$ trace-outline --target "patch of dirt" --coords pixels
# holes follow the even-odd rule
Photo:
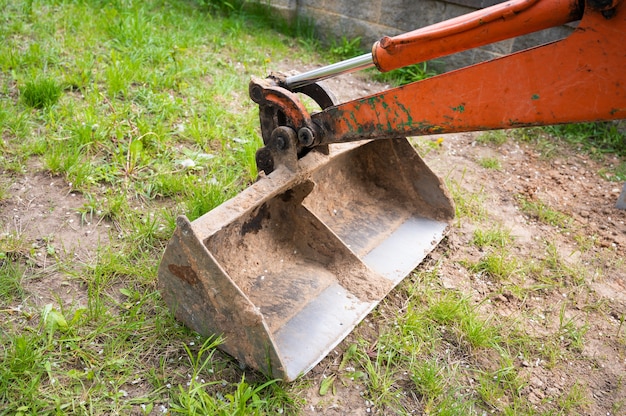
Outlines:
[[[484,204],[490,221],[512,231],[514,254],[520,258],[533,259],[538,263],[548,258],[548,245],[552,245],[566,266],[583,267],[579,282],[564,281],[557,290],[537,291],[530,297],[521,299],[506,292],[502,287],[479,277],[459,273],[458,262],[479,260],[471,244],[472,230],[465,226],[451,232],[452,247],[446,250],[441,275],[452,277],[447,283],[449,287],[473,294],[477,302],[493,299],[483,310],[487,313],[516,317],[522,309],[545,315],[544,321],[528,322],[528,334],[539,337],[547,333],[557,333],[562,305],[565,320],[575,318],[577,323],[587,325],[582,352],[564,366],[560,364],[551,369],[543,368],[542,363],[524,364],[529,384],[523,389],[533,404],[540,406],[548,400],[566,392],[578,382],[584,386],[588,414],[614,414],[614,406],[623,406],[626,388],[621,381],[626,375],[626,347],[620,321],[626,312],[626,266],[623,261],[626,245],[626,212],[614,207],[622,186],[603,180],[598,173],[603,166],[589,157],[564,148],[555,159],[543,159],[533,147],[511,142],[495,148],[476,145],[473,133],[445,137],[443,150],[425,159],[442,176],[448,175],[463,183],[463,187],[472,192],[481,192],[487,199]],[[516,198],[518,194],[532,201],[540,201],[573,219],[572,223],[562,230],[521,213]],[[496,171],[482,168],[475,163],[483,155],[499,158],[503,169]],[[540,282],[513,282],[526,287]],[[432,257],[439,258],[443,254],[439,249]]]
[[[0,203],[0,232],[4,238],[9,238],[15,242],[16,254],[26,257],[30,277],[24,281],[25,290],[31,295],[30,301],[37,305],[57,302],[57,297],[67,304],[86,304],[86,295],[77,282],[58,270],[57,258],[70,259],[75,262],[89,264],[96,255],[98,248],[109,243],[110,226],[104,222],[96,220],[97,216],[82,216],[79,212],[87,202],[81,194],[72,191],[68,184],[61,178],[42,173],[37,166],[30,166],[26,175],[10,178],[11,182],[7,192],[10,196]]]

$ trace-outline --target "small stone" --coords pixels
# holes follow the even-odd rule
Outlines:
[[[536,405],[540,403],[540,399],[533,393],[535,392],[532,392],[528,394],[528,401],[531,403]]]
[[[195,167],[195,162],[191,159],[186,159],[179,162],[179,164],[184,168],[188,168]]]
[[[543,386],[545,384],[537,377],[532,377],[530,380],[530,384],[534,386],[539,388]]]

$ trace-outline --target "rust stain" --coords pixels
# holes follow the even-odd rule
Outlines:
[[[251,232],[255,234],[259,232],[262,229],[264,221],[271,219],[271,215],[268,206],[265,202],[264,204],[260,206],[242,226],[241,229],[241,235],[244,236]]]
[[[199,282],[199,278],[193,268],[189,266],[181,266],[174,264],[169,264],[168,269],[171,273],[180,279],[191,285],[195,285]]]

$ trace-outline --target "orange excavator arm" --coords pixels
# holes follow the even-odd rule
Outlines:
[[[603,121],[626,118],[626,9],[620,0],[587,0],[584,4],[576,0],[516,0],[503,3],[454,19],[391,38],[383,38],[373,46],[372,53],[339,64],[291,77],[271,77],[266,80],[253,80],[250,89],[252,98],[261,106],[261,122],[266,146],[259,151],[258,166],[260,170],[271,171],[275,165],[289,159],[292,166],[295,156],[285,157],[284,149],[278,149],[271,139],[273,133],[282,144],[290,135],[294,139],[290,148],[300,157],[313,147],[323,149],[327,144],[370,139],[385,139],[404,136],[474,131],[577,122]],[[519,52],[345,103],[335,105],[316,82],[335,75],[375,65],[382,72],[578,20],[579,24],[569,37],[552,43]],[[324,110],[310,116],[290,91],[302,92],[313,97]]]

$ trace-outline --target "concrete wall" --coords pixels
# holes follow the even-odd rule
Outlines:
[[[383,36],[392,36],[412,30],[496,4],[503,0],[372,0],[368,1],[358,0],[258,0],[275,9],[288,19],[302,18],[311,20],[319,36],[329,44],[344,37],[349,40],[360,37],[363,49],[368,49],[372,44]],[[565,37],[573,30],[573,26],[563,26],[486,46],[439,59],[434,64],[435,68],[441,70],[449,70],[464,66]]]

